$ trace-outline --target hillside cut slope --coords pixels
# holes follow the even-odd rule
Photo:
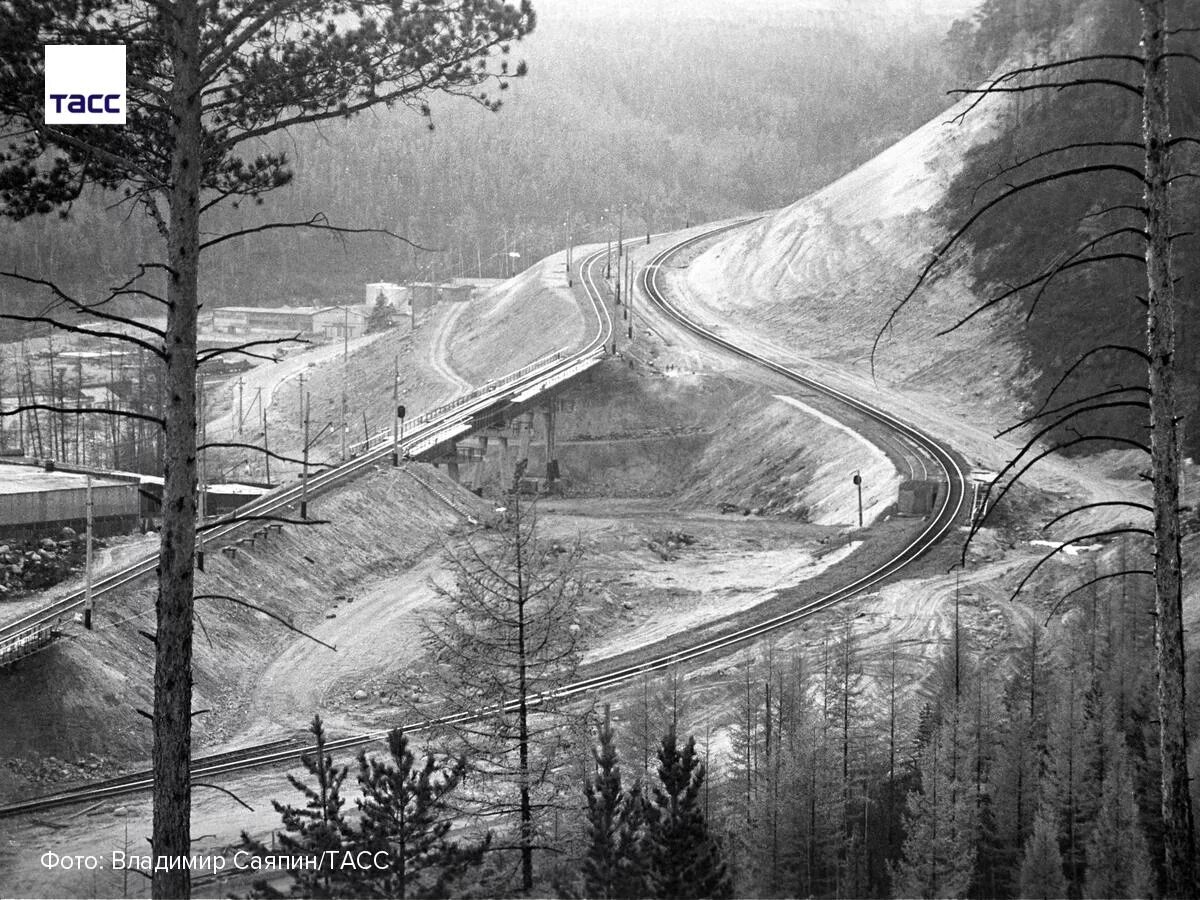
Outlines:
[[[979,105],[960,125],[950,122],[962,105],[949,110],[830,186],[723,238],[692,261],[680,286],[716,320],[734,320],[796,354],[869,374],[872,343],[897,303],[909,292],[935,247],[949,235],[934,212],[971,149],[993,139],[1005,125],[1009,102],[999,96]],[[984,316],[948,336],[936,336],[972,309],[978,297],[960,257],[943,268],[946,273],[926,285],[882,336],[874,365],[879,382],[907,389],[939,389],[952,410],[976,419],[981,411],[1011,417],[1018,386],[1028,378],[1024,353],[1008,313]]]

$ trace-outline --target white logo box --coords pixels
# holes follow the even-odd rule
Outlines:
[[[125,45],[46,45],[45,50],[45,123],[52,124],[95,125],[100,124],[125,124],[127,89]]]

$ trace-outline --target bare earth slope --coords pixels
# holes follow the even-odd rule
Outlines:
[[[909,291],[932,251],[947,235],[935,211],[968,149],[990,138],[1004,125],[1007,103],[1001,98],[978,106],[959,126],[948,122],[959,107],[942,115],[832,185],[717,242],[691,263],[685,283],[692,296],[721,318],[736,319],[802,355],[868,373],[872,343],[896,303]],[[945,394],[956,410],[971,416],[977,407],[1011,406],[1012,387],[1027,378],[1021,349],[1005,332],[1005,320],[987,316],[949,337],[935,335],[970,310],[977,296],[960,266],[951,266],[952,274],[926,286],[882,339],[875,372],[882,382],[913,387],[958,388]]]

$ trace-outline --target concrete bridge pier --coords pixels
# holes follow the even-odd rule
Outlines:
[[[481,434],[477,439],[480,445],[476,448],[471,448],[472,462],[470,480],[471,489],[478,490],[483,486],[489,442],[489,437]]]
[[[528,459],[532,432],[533,414],[528,411],[515,417],[512,423],[512,427],[517,441],[517,461]]]
[[[559,474],[556,447],[554,398],[549,398],[543,412],[546,436],[545,445],[546,471],[546,477],[548,484],[558,480]]]
[[[506,436],[497,436],[495,439],[498,449],[499,463],[499,482],[502,486],[508,484],[511,478],[511,474],[509,470],[509,459],[508,448],[509,438]]]

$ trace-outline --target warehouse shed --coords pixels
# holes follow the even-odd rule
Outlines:
[[[80,531],[86,527],[87,475],[55,471],[28,465],[0,464],[0,537],[36,537],[67,525]],[[111,534],[134,531],[139,523],[140,504],[138,480],[92,476],[93,523],[96,534]]]

